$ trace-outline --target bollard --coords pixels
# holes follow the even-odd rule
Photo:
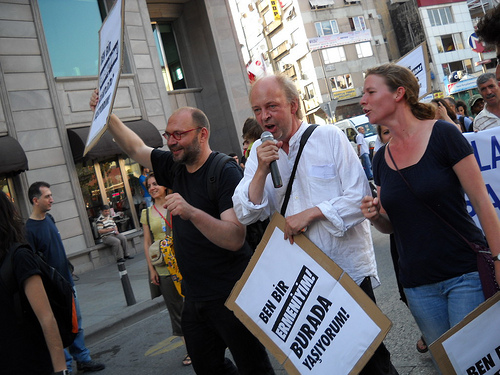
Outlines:
[[[126,268],[124,262],[118,262],[117,264],[125,296],[126,300],[128,306],[134,305],[136,302],[130,282]]]

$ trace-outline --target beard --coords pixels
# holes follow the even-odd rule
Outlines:
[[[195,137],[192,143],[184,147],[183,146],[183,151],[179,157],[173,156],[173,160],[178,163],[186,165],[193,164],[197,159],[201,151],[200,145],[197,137]]]

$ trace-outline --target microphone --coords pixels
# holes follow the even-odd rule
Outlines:
[[[272,178],[273,183],[275,188],[279,188],[283,186],[281,177],[277,164],[275,160],[273,160],[270,164],[270,170]],[[261,134],[261,140],[263,144],[266,141],[275,141],[273,135],[268,131],[266,131]]]

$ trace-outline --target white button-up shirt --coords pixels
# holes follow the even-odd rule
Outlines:
[[[324,125],[316,128],[307,142],[301,155],[285,216],[294,215],[312,207],[318,207],[327,220],[316,221],[309,226],[305,234],[309,239],[354,279],[359,285],[366,276],[371,276],[374,288],[379,284],[369,222],[364,217],[360,209],[361,200],[365,196],[371,194],[366,177],[358,158],[346,136],[335,125]],[[236,188],[233,198],[234,208],[239,221],[246,225],[267,218],[276,211],[280,212],[286,189],[299,147],[300,138],[308,126],[304,121],[298,130],[290,139],[288,155],[280,148],[277,163],[283,182],[283,187],[276,189],[273,185],[271,175],[267,175],[262,202],[257,206],[248,199],[248,188],[258,166],[256,149],[261,143],[260,139],[256,141],[249,158],[246,163],[244,177]]]

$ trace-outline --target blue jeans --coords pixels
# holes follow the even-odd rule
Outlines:
[[[181,322],[188,353],[191,358],[194,371],[199,375],[275,375],[264,346],[259,341],[236,317],[233,312],[224,306],[225,299],[195,302],[185,300]],[[232,361],[225,357],[226,347],[230,350],[236,364],[236,367]]]
[[[360,156],[360,157],[363,168],[366,175],[369,180],[373,179],[372,167],[370,159],[369,154],[365,153]]]
[[[484,297],[478,272],[472,272],[437,283],[411,288],[405,288],[404,290],[410,310],[425,339],[427,344],[431,344],[444,333],[462,320],[469,313],[485,300]]]
[[[77,316],[78,325],[79,329],[76,337],[73,343],[69,347],[64,350],[67,366],[68,370],[71,371],[73,358],[78,362],[87,362],[91,360],[90,353],[86,347],[84,341],[84,332],[82,328],[82,320],[79,303],[75,287],[73,287],[75,299],[75,305]]]

